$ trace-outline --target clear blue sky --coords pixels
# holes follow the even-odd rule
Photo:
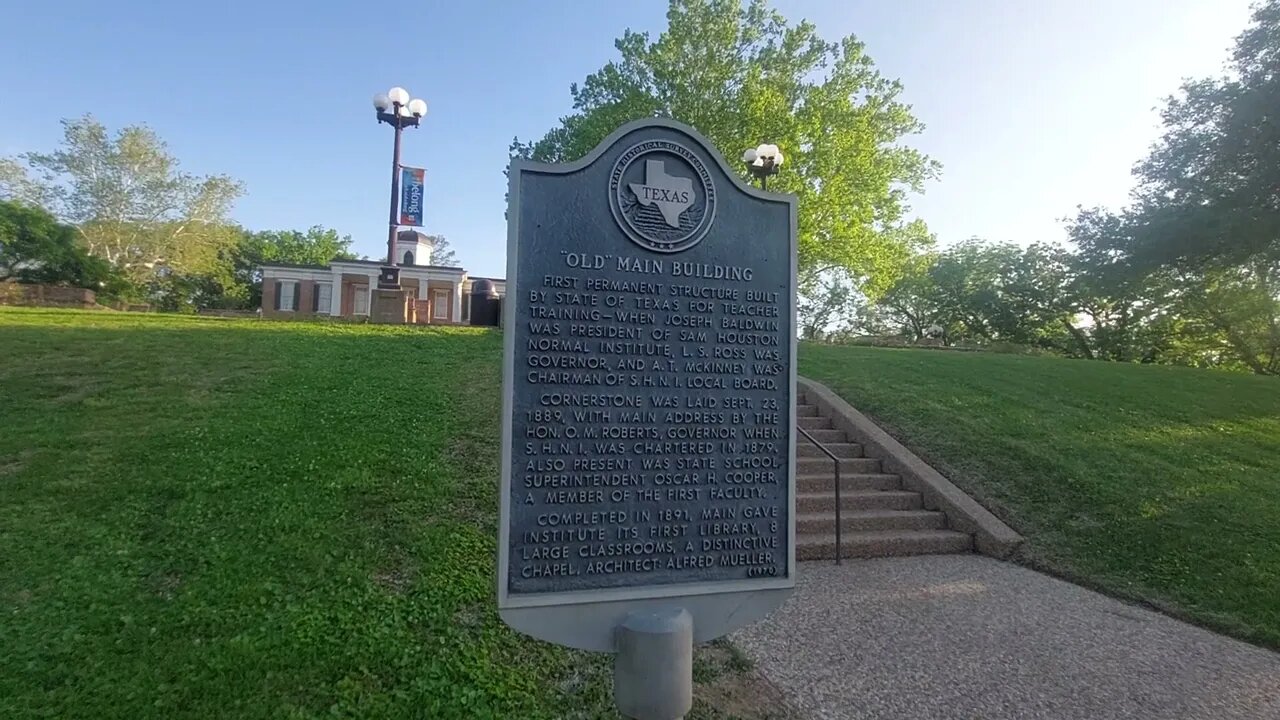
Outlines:
[[[505,162],[512,137],[537,138],[569,109],[568,87],[615,55],[611,42],[626,28],[660,31],[665,25],[665,1],[599,2],[585,0],[358,3],[60,1],[11,6],[0,52],[0,154],[52,149],[59,139],[58,119],[92,111],[111,128],[146,121],[162,135],[189,172],[227,173],[246,182],[248,193],[233,210],[235,219],[253,229],[302,228],[319,223],[353,235],[357,251],[376,257],[384,250],[391,132],[374,121],[369,97],[399,83],[431,105],[423,127],[406,134],[404,163],[427,168],[426,229],[449,237],[465,267],[481,276],[503,274]],[[1174,90],[1182,78],[1219,72],[1233,38],[1248,22],[1248,0],[777,0],[774,5],[791,19],[810,18],[827,38],[857,33],[886,76],[899,78],[927,131],[910,142],[944,164],[943,176],[911,204],[945,244],[973,236],[1024,243],[1065,238],[1059,221],[1078,204],[1123,204],[1130,185],[1129,169],[1156,136],[1158,99]]]

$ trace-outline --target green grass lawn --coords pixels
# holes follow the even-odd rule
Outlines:
[[[208,319],[0,308],[0,718],[416,717],[463,718],[611,717],[609,658],[570,652],[511,633],[496,618],[493,588],[498,442],[500,337],[491,331]],[[848,397],[1028,536],[1026,560],[1123,596],[1147,600],[1265,645],[1280,643],[1280,380],[1202,371],[995,355],[862,348],[803,347],[800,368]],[[723,646],[698,656],[696,717],[778,717],[786,713]]]
[[[1258,643],[1280,648],[1280,379],[1188,369],[973,353],[811,346],[801,350],[801,373],[828,384],[1028,537],[1024,560],[1123,597],[1142,600]]]
[[[0,308],[0,718],[251,718],[358,717],[473,718],[612,717],[609,657],[570,652],[508,632],[496,616],[493,587],[497,497],[500,336],[490,331],[230,320]],[[712,706],[733,705],[721,680],[742,674],[741,660],[722,648],[699,656],[700,698],[696,717],[722,717]]]

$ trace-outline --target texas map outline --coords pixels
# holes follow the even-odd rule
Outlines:
[[[663,160],[648,159],[645,163],[645,183],[629,183],[630,188],[642,205],[657,207],[667,224],[673,228],[680,228],[679,217],[694,204],[693,179],[668,175]]]

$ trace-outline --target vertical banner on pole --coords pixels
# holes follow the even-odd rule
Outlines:
[[[420,168],[401,167],[400,225],[418,227],[423,226],[423,190],[425,170]]]

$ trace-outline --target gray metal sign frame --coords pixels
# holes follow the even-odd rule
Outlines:
[[[528,635],[562,645],[594,651],[615,651],[615,631],[629,614],[679,606],[692,614],[694,642],[706,642],[765,616],[783,602],[795,585],[796,346],[797,199],[794,195],[766,192],[746,184],[708,140],[689,126],[667,119],[646,119],[622,125],[583,158],[567,164],[549,164],[513,159],[509,171],[506,301],[503,305],[504,335],[503,400],[500,505],[497,569],[497,591],[499,614],[509,626]],[[683,134],[722,170],[735,190],[760,200],[787,205],[790,218],[789,332],[789,409],[787,486],[788,490],[788,553],[785,577],[685,583],[516,595],[509,593],[513,422],[516,307],[521,288],[519,275],[520,181],[524,173],[566,175],[588,167],[627,136],[643,130],[661,128]]]

